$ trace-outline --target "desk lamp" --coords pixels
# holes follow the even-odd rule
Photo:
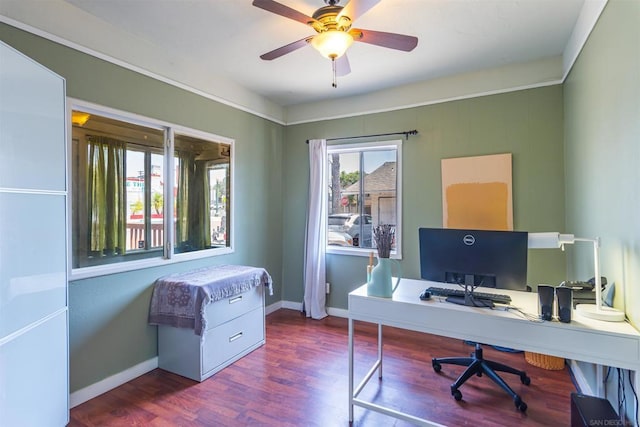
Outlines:
[[[533,249],[540,248],[560,248],[564,250],[564,244],[573,244],[580,241],[585,242],[591,242],[593,245],[596,304],[578,304],[575,309],[578,314],[589,318],[606,321],[623,321],[625,318],[625,313],[614,308],[602,306],[601,291],[601,279],[599,261],[599,238],[594,238],[596,239],[576,237],[572,234],[562,234],[555,232],[546,232],[542,233],[529,233],[528,247]]]

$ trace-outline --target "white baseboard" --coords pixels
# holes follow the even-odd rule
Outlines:
[[[283,301],[282,300],[282,304],[281,308],[297,310],[298,311],[302,311],[303,305],[301,302]]]
[[[267,309],[266,314],[270,314],[280,308],[291,309],[299,311],[302,311],[303,304],[299,302],[287,301],[281,301],[271,305]],[[326,307],[327,313],[332,316],[347,318],[348,316],[348,310],[338,308]],[[272,309],[271,308],[275,306],[279,307]]]
[[[148,360],[77,391],[70,394],[70,408],[77,406],[91,399],[111,390],[148,372],[158,367],[158,358],[156,357]],[[593,395],[592,390],[582,371],[577,363],[573,359],[570,363],[570,368],[574,376],[579,392],[588,395]],[[266,314],[272,313],[281,308],[297,310],[302,312],[302,303],[289,301],[280,301],[265,307]],[[327,307],[327,313],[332,316],[348,318],[348,310],[337,308]]]
[[[591,396],[595,395],[585,376],[577,362],[571,359],[569,367],[575,379],[578,390],[579,393]]]
[[[348,310],[344,309],[337,308],[327,307],[327,313],[332,316],[340,317],[344,318],[348,318]]]
[[[69,400],[70,408],[77,406],[89,400],[102,394],[157,368],[158,366],[158,358],[155,357],[144,362],[142,362],[130,368],[111,376],[70,394]]]
[[[268,315],[276,311],[281,308],[282,308],[282,301],[278,301],[278,302],[271,304],[265,307],[265,314]]]
[[[70,408],[77,406],[91,399],[109,391],[150,371],[158,367],[158,356],[150,359],[116,374],[74,392],[70,394],[69,399]],[[276,311],[281,308],[295,309],[301,311],[302,307],[302,303],[293,303],[280,301],[265,307],[265,313],[269,314]]]
[[[295,310],[301,312],[303,308],[303,303],[299,302],[289,301],[280,301],[266,307],[266,315],[270,314],[276,311],[281,308]],[[347,318],[348,316],[348,310],[338,308],[326,307],[327,313],[332,316]]]

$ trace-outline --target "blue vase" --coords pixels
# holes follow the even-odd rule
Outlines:
[[[400,282],[401,272],[400,264],[395,260],[388,258],[378,258],[378,264],[373,269],[371,273],[371,277],[367,285],[367,294],[370,296],[390,298]],[[396,266],[398,271],[396,284],[392,286],[392,277],[391,268],[392,264]]]

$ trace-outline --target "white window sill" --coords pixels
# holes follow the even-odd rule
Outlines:
[[[224,248],[217,248],[187,253],[175,254],[170,259],[162,258],[152,258],[134,261],[130,261],[83,268],[72,269],[69,277],[69,281],[84,279],[119,273],[132,271],[154,267],[164,266],[176,263],[233,253],[233,248],[226,247]]]
[[[372,251],[377,259],[377,249],[373,248],[365,249],[367,248],[359,248],[339,247],[333,246],[326,246],[326,254],[337,255],[343,255],[365,257],[369,257]],[[401,252],[396,253],[395,251],[391,253],[390,258],[400,260],[403,258]]]

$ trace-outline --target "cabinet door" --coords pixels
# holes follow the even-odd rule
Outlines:
[[[67,249],[66,139],[65,124],[65,80],[0,41],[0,425],[17,426],[58,427],[68,423],[68,371]]]
[[[0,50],[0,67],[2,75],[0,79],[0,188],[7,188],[66,191],[65,109],[64,79],[3,44]]]
[[[67,311],[62,311],[45,322],[38,324],[6,343],[0,346],[0,426],[39,427],[58,427],[66,425],[68,421],[67,354],[67,341],[60,338],[66,333],[67,323]]]
[[[58,195],[0,192],[0,338],[15,332],[67,306],[66,271],[65,198]]]

